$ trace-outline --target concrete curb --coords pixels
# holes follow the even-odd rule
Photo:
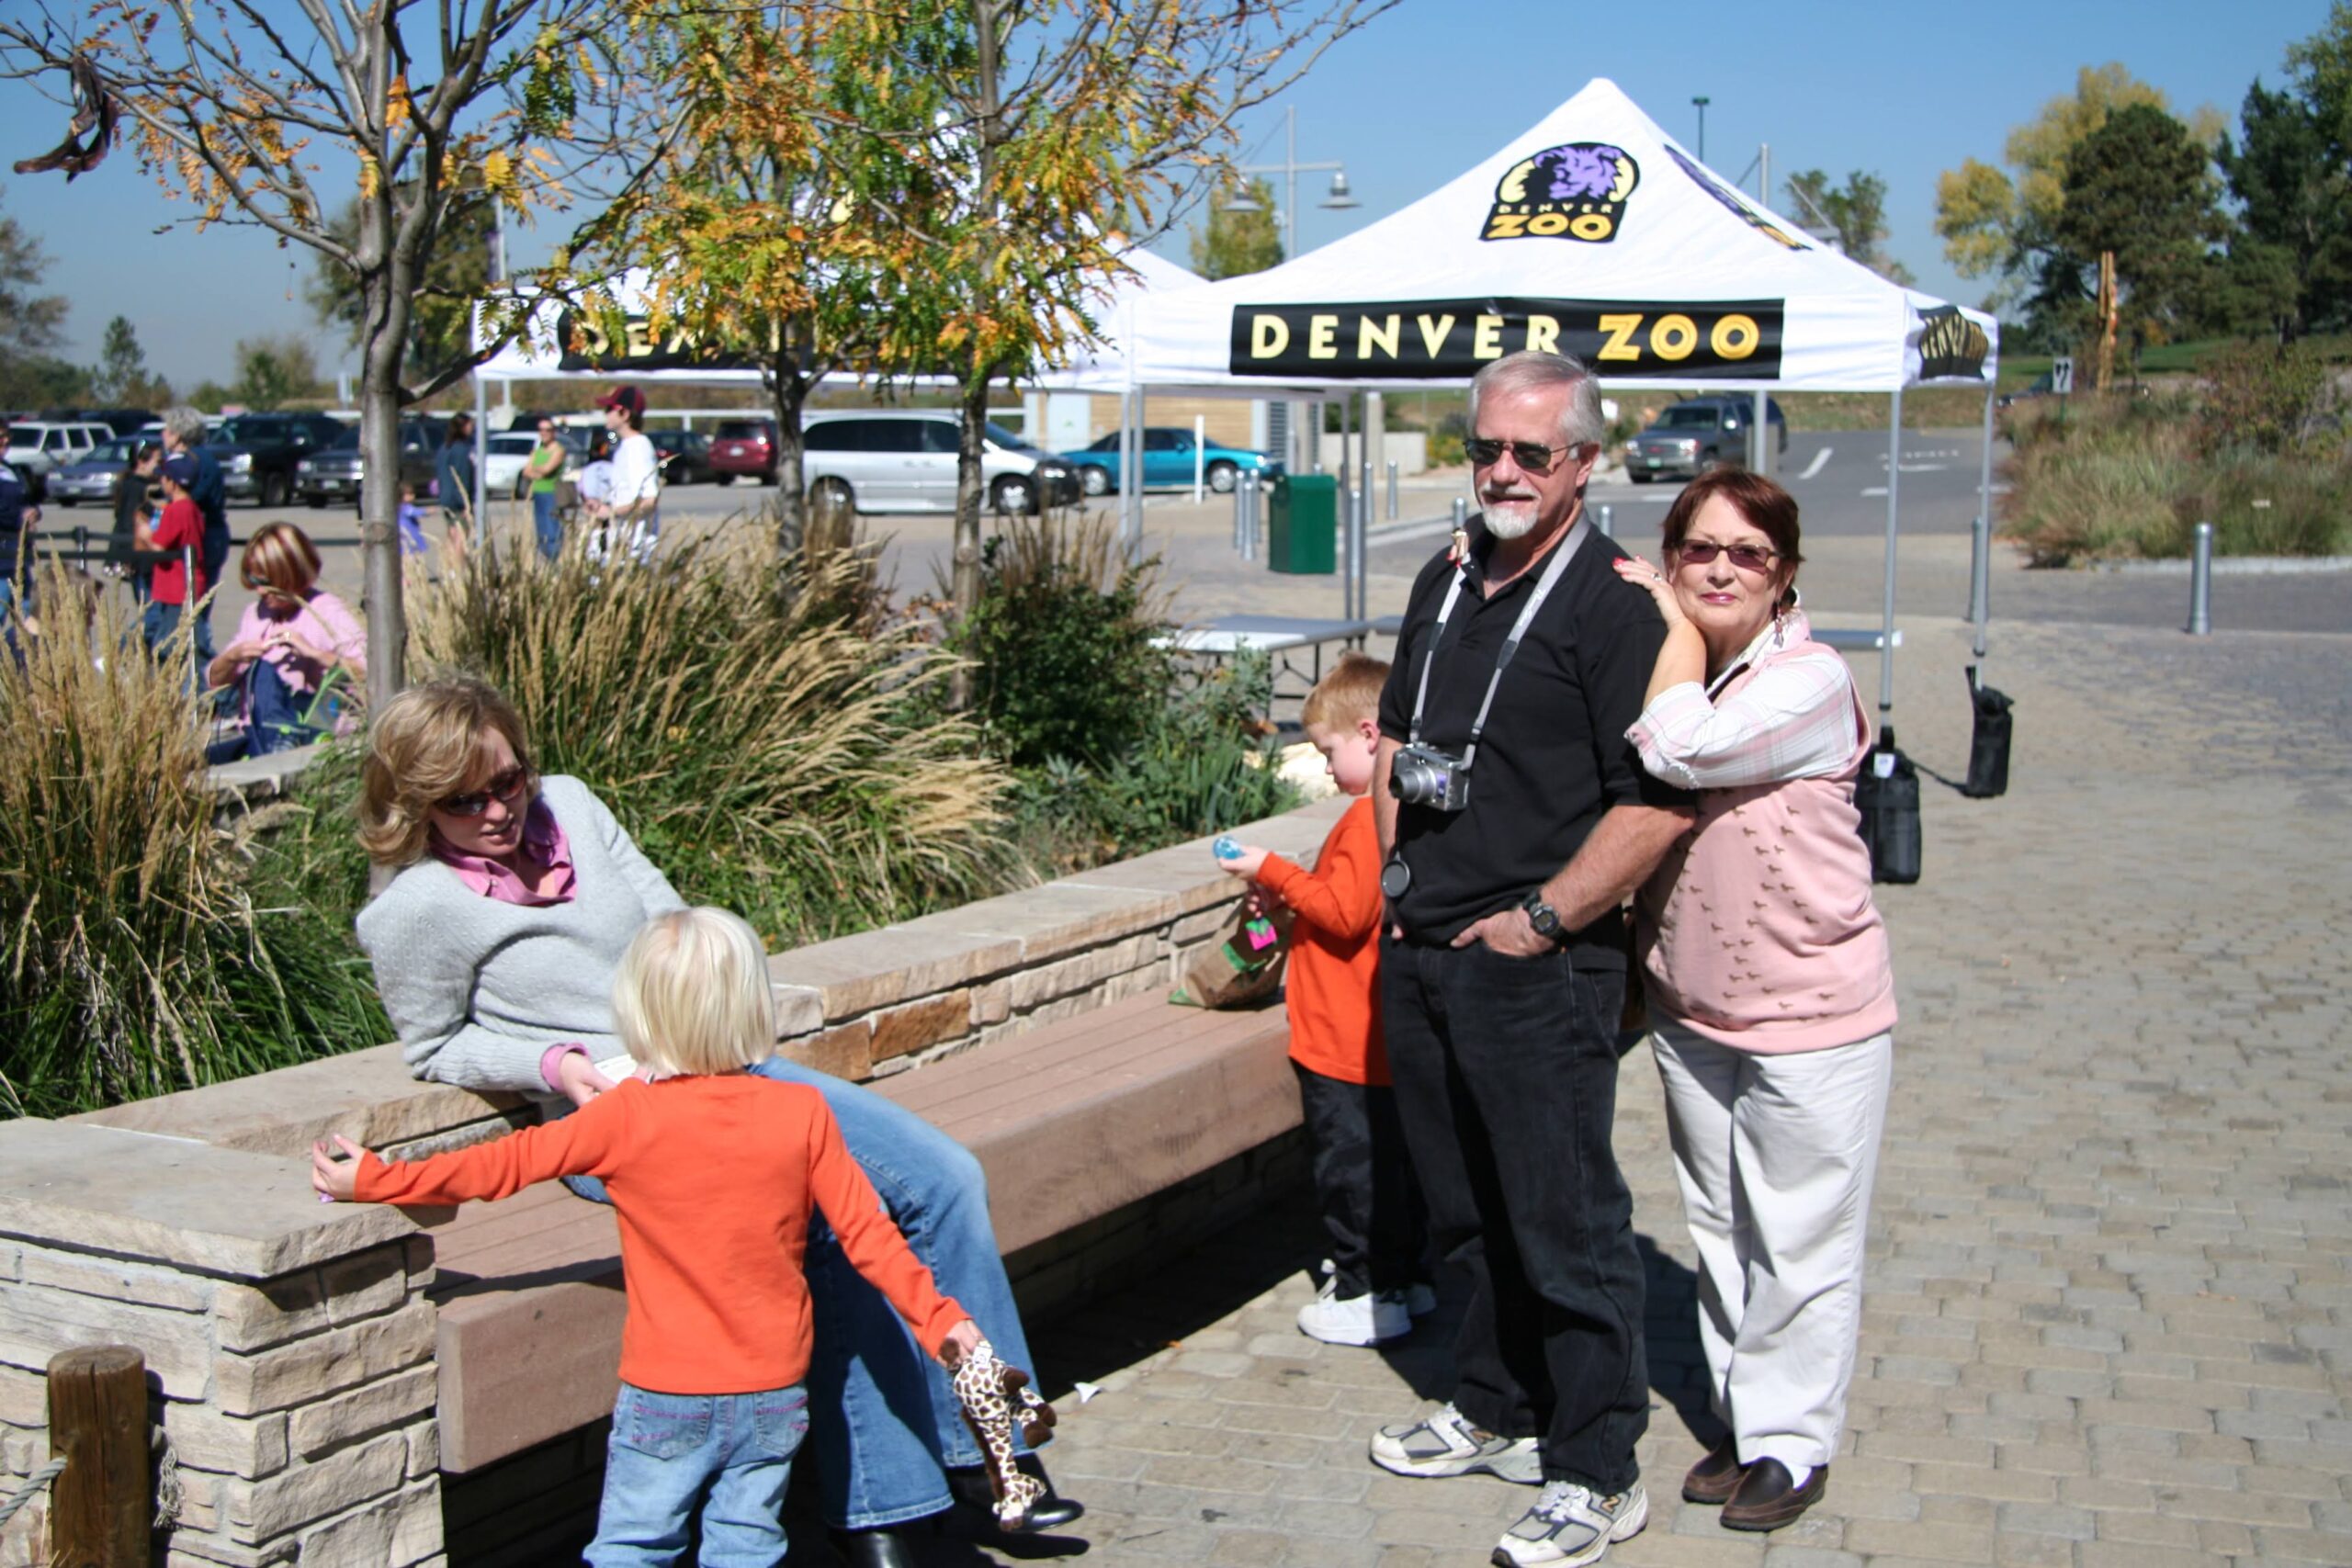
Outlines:
[[[2308,558],[2254,557],[2237,558],[2216,557],[2211,565],[2215,576],[2253,575],[2312,575],[2352,570],[2352,555]],[[2188,576],[2192,563],[2183,559],[2101,561],[2088,562],[2088,570],[2104,573],[2132,576]]]

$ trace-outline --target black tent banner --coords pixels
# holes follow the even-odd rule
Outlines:
[[[1606,375],[1690,379],[1710,383],[1776,378],[1780,374],[1784,308],[1781,299],[1690,303],[1487,298],[1374,303],[1237,305],[1232,308],[1228,370],[1237,376],[1421,379],[1472,376],[1486,363],[1524,349],[1570,354]]]

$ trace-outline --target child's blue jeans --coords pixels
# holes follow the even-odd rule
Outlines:
[[[777,1568],[787,1550],[781,1515],[792,1461],[808,1428],[808,1399],[801,1386],[747,1393],[706,1395],[661,1393],[623,1382],[615,1409],[597,1532],[586,1556],[593,1568],[649,1568],[682,1562],[688,1546],[690,1520],[700,1508],[702,1568]]]

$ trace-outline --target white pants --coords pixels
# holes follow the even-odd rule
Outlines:
[[[1867,1218],[1891,1080],[1892,1033],[1820,1051],[1776,1055],[1735,1051],[1669,1021],[1658,1020],[1652,1044],[1665,1087],[1670,1135],[1689,1225],[1700,1260],[1701,1336],[1710,1371],[1713,1409],[1734,1433],[1741,1463],[1776,1458],[1798,1479],[1835,1457],[1857,1352]]]

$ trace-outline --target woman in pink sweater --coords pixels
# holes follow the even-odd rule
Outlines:
[[[1716,1411],[1729,1432],[1685,1477],[1685,1499],[1723,1506],[1726,1528],[1770,1530],[1792,1521],[1824,1495],[1856,1357],[1867,1217],[1889,1086],[1895,1010],[1889,954],[1851,795],[1871,739],[1862,703],[1841,656],[1812,639],[1793,587],[1799,555],[1798,506],[1771,479],[1728,468],[1700,477],[1679,495],[1664,522],[1664,570],[1634,558],[1616,561],[1619,573],[1653,594],[1668,626],[1641,716],[1628,733],[1650,773],[1701,793],[1696,825],[1637,894],[1638,938],[1678,1172],[1700,1265],[1701,1330]]]

